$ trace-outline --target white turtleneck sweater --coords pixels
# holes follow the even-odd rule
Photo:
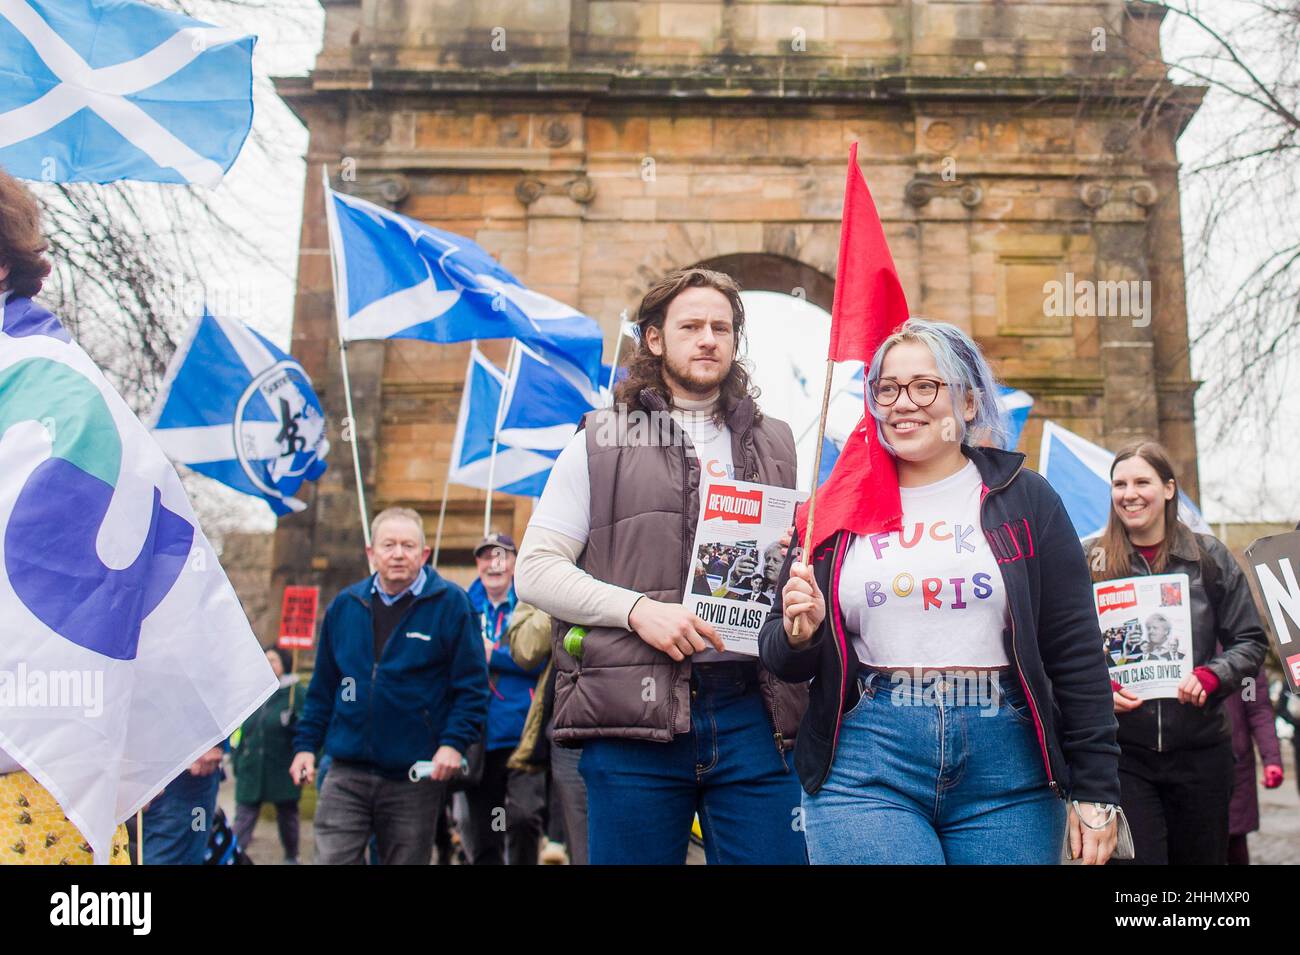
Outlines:
[[[558,618],[587,626],[628,627],[630,614],[641,593],[597,580],[575,565],[589,536],[591,492],[585,433],[579,431],[559,455],[524,536],[516,567],[515,586],[519,598]],[[675,399],[671,415],[689,437],[701,464],[702,475],[734,477],[729,430],[712,419],[717,397],[701,400]],[[749,658],[736,654],[723,654],[710,649],[692,657],[698,662]]]

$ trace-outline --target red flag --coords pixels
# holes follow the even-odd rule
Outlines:
[[[829,358],[836,361],[861,360],[869,365],[879,345],[908,318],[908,306],[876,209],[857,162],[857,142],[850,147],[833,308]],[[880,444],[873,417],[867,413],[847,440],[830,476],[816,492],[813,549],[843,528],[860,535],[900,529],[902,512],[895,460]],[[796,522],[799,541],[805,533],[808,505],[799,508]]]
[[[857,142],[851,144],[848,164],[828,357],[835,361],[860,360],[869,363],[880,343],[909,317],[908,307],[876,208],[857,162]]]

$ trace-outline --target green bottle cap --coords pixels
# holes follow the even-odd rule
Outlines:
[[[588,632],[586,628],[578,626],[574,626],[569,629],[564,638],[563,642],[563,646],[566,652],[575,657],[581,657],[583,641]]]

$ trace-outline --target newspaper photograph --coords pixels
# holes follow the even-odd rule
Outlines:
[[[1112,680],[1136,694],[1140,699],[1176,698],[1178,685],[1192,668],[1192,642],[1188,576],[1184,574],[1168,574],[1119,579],[1094,584],[1094,602]]]
[[[716,478],[702,482],[700,515],[694,539],[690,577],[686,582],[683,604],[700,618],[716,626],[728,650],[754,656],[758,654],[757,635],[776,598],[776,581],[784,558],[780,541],[785,530],[793,524],[796,505],[807,498],[807,492],[784,488]]]

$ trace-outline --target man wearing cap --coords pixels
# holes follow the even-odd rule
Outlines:
[[[485,754],[481,783],[465,792],[468,812],[462,822],[462,836],[471,865],[532,865],[538,862],[546,788],[546,773],[509,769],[507,763],[521,739],[533,692],[544,664],[525,671],[511,657],[508,635],[517,600],[513,584],[516,555],[516,543],[507,534],[494,532],[483,538],[473,550],[479,575],[467,591],[478,617],[489,671],[490,693],[484,742]]]

